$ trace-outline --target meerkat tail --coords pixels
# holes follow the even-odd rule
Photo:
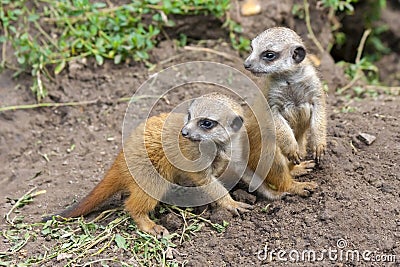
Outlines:
[[[122,150],[106,175],[88,195],[78,203],[65,210],[58,214],[59,216],[67,218],[72,217],[76,217],[85,215],[91,212],[95,208],[101,204],[117,192],[122,190],[124,185],[121,179],[122,174],[120,168],[120,164],[124,162],[123,153]]]

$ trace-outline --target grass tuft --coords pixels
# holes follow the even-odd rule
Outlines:
[[[223,225],[213,223],[200,215],[194,214],[190,208],[184,209],[172,206],[160,206],[160,213],[171,212],[179,216],[183,222],[181,228],[166,238],[158,239],[153,236],[138,230],[135,224],[128,214],[121,210],[116,209],[104,211],[91,221],[87,221],[83,217],[70,219],[54,218],[44,223],[26,223],[21,215],[20,208],[31,203],[36,196],[46,192],[33,188],[17,200],[9,200],[14,204],[6,216],[7,224],[0,234],[4,238],[2,242],[8,246],[7,250],[0,252],[0,266],[41,266],[49,264],[67,266],[86,266],[97,265],[106,266],[110,265],[127,266],[183,266],[186,262],[179,262],[173,257],[177,250],[177,245],[189,240],[194,237],[198,231],[202,230],[205,224],[219,232],[223,232],[228,225],[225,221]]]

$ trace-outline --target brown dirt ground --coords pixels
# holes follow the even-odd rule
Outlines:
[[[236,198],[255,204],[256,208],[250,213],[234,218],[225,212],[215,209],[208,210],[203,216],[217,222],[227,220],[230,224],[224,233],[218,233],[207,226],[190,240],[177,247],[178,253],[174,256],[178,262],[188,261],[188,266],[259,266],[268,264],[268,260],[260,260],[256,255],[267,244],[269,249],[301,250],[310,249],[321,251],[330,247],[334,249],[339,239],[346,239],[348,249],[370,250],[380,254],[395,254],[400,261],[400,197],[400,135],[399,126],[400,100],[399,96],[381,95],[356,101],[349,101],[330,92],[328,96],[328,150],[322,166],[299,180],[312,180],[319,184],[319,188],[308,198],[288,196],[281,200],[272,202],[245,192],[240,186],[231,193]],[[117,66],[107,62],[101,67],[95,66],[90,59],[87,64],[71,67],[57,78],[57,83],[49,85],[49,101],[56,102],[98,100],[95,104],[72,107],[48,108],[12,111],[0,113],[0,161],[3,166],[0,170],[0,214],[5,214],[11,207],[10,199],[17,199],[33,187],[47,190],[46,194],[38,196],[33,203],[20,209],[27,222],[39,221],[42,215],[59,211],[87,194],[102,177],[121,147],[121,135],[122,123],[127,104],[115,99],[131,96],[139,85],[147,79],[149,74],[146,68],[139,64],[128,64]],[[152,54],[152,62],[160,62],[177,55],[174,59],[158,66],[158,70],[175,63],[197,60],[207,60],[226,63],[241,69],[241,62],[227,62],[226,58],[209,53],[187,51],[180,48],[176,51],[170,42],[164,41]],[[22,77],[17,80],[10,79],[10,73],[5,72],[0,75],[0,106],[31,103],[35,100],[28,88],[29,77]],[[301,262],[298,266],[343,266],[387,266],[389,264],[346,262],[324,260],[324,262]],[[159,216],[161,221],[168,229],[175,229],[183,223],[167,214]],[[234,55],[238,55],[223,42],[208,41],[206,46]],[[360,132],[369,133],[377,137],[373,144],[367,146],[356,137]],[[40,240],[28,245],[28,253],[33,254],[43,249]],[[274,265],[292,266],[296,264],[275,261]],[[7,244],[0,239],[0,251],[7,250]],[[351,107],[353,112],[344,112],[344,107]],[[1,219],[0,228],[6,228],[5,221]],[[74,143],[75,149],[71,152],[66,152]],[[55,261],[52,265],[63,265]],[[171,108],[165,103],[165,109]]]

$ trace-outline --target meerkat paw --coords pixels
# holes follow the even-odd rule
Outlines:
[[[300,176],[305,175],[311,172],[314,168],[316,164],[314,160],[308,160],[310,161],[305,161],[300,163],[299,165],[295,165],[291,171],[290,172],[291,175],[294,176]]]
[[[222,208],[224,208],[233,214],[233,215],[238,216],[240,214],[248,212],[254,208],[252,205],[245,203],[233,200],[231,197],[220,200],[218,203]]]
[[[156,224],[148,231],[147,231],[148,233],[153,235],[157,237],[159,239],[163,237],[165,237],[169,235],[169,231],[164,227],[160,225]]]
[[[318,186],[316,183],[312,182],[294,182],[290,190],[289,189],[289,193],[291,193],[305,197],[307,197],[311,195],[311,193],[313,193]]]
[[[296,165],[300,164],[300,163],[302,159],[300,155],[300,151],[297,150],[297,151],[292,152],[287,154],[287,156],[288,160],[292,162],[292,163]]]
[[[317,164],[319,164],[320,163],[322,159],[325,154],[325,144],[320,144],[316,146],[314,146],[313,151],[313,156]]]
[[[137,225],[137,226],[140,230],[155,236],[159,239],[163,237],[168,236],[169,234],[168,230],[164,227],[155,223],[146,215],[147,216],[135,217],[134,219]]]
[[[302,160],[301,155],[301,153],[299,147],[297,143],[292,144],[284,148],[280,148],[282,149],[282,153],[287,157],[289,161],[296,165],[300,164],[301,160]]]
[[[239,214],[242,214],[250,211],[254,209],[254,208],[252,205],[245,203],[237,201],[233,201],[233,202],[226,206],[225,208],[234,215],[237,216],[239,216]]]

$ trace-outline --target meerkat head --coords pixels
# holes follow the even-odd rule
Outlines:
[[[253,39],[251,43],[252,52],[248,58],[244,61],[244,67],[256,75],[276,73],[281,73],[294,70],[296,66],[304,60],[306,56],[306,49],[300,37],[291,29],[283,27],[275,27],[266,30]]]
[[[241,106],[229,97],[218,93],[212,93],[200,97],[193,100],[189,107],[187,115],[184,122],[184,126],[181,131],[183,137],[187,138],[193,141],[203,141],[208,140],[213,141],[218,145],[225,145],[229,143],[230,139],[243,130],[243,110]]]

